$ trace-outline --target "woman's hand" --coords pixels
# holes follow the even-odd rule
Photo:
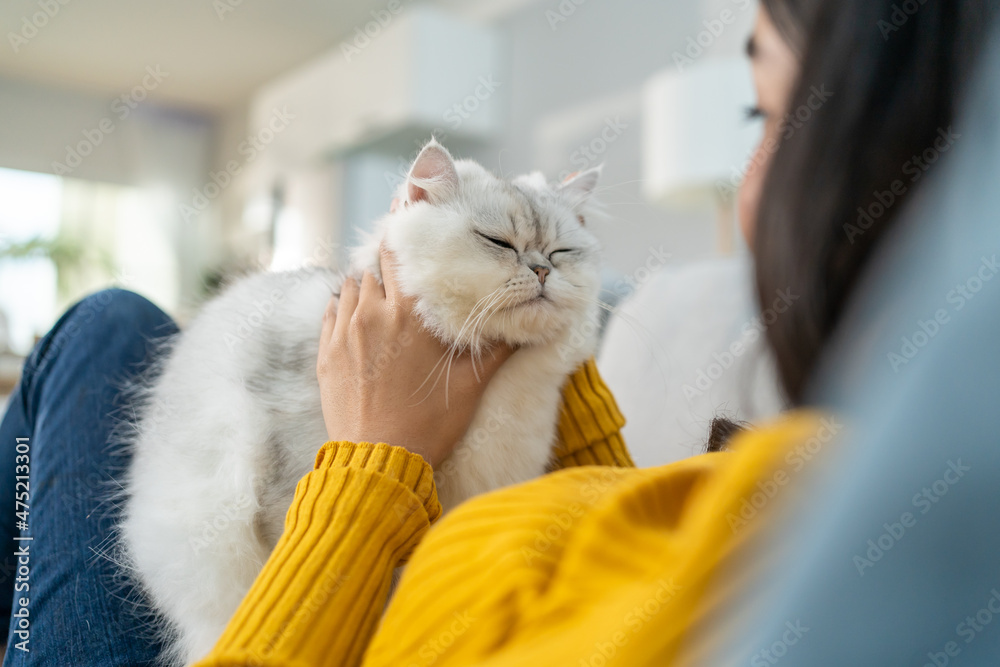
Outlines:
[[[346,279],[339,298],[332,298],[324,315],[317,368],[324,417],[330,441],[385,443],[401,447],[420,455],[434,467],[448,456],[469,427],[487,383],[513,351],[504,345],[487,354],[474,366],[469,353],[456,356],[447,369],[448,348],[425,330],[413,311],[414,300],[403,295],[398,287],[392,255],[383,248],[380,261],[383,284],[366,271],[360,285],[353,279]]]

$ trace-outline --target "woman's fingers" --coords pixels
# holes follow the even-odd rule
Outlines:
[[[380,245],[379,251],[380,255],[380,270],[384,287],[384,291],[387,301],[394,304],[405,303],[406,307],[411,307],[412,303],[405,297],[400,288],[397,270],[397,263],[394,255],[386,246],[384,242]]]
[[[484,354],[474,367],[468,352],[457,359],[451,376],[452,384],[448,392],[443,384],[427,389],[427,380],[434,375],[447,348],[434,335],[422,328],[419,317],[412,312],[412,298],[398,298],[386,307],[373,307],[380,295],[377,279],[369,271],[360,280],[348,278],[344,281],[338,303],[328,304],[323,324],[323,335],[329,339],[321,345],[317,369],[324,419],[330,440],[360,442],[386,442],[403,446],[435,465],[443,461],[468,429],[488,381],[514,350],[503,344]],[[398,290],[392,254],[383,249],[381,256],[387,291]],[[385,367],[386,360],[391,360],[393,373],[371,372]]]
[[[484,376],[482,379],[487,382],[513,354],[517,350],[506,343],[501,343],[492,349],[490,353],[483,355],[482,362],[482,367]]]
[[[360,295],[360,288],[357,281],[353,278],[347,277],[344,282],[341,289],[341,293],[337,310],[336,320],[333,332],[334,337],[343,336],[346,332],[357,307]]]
[[[367,302],[370,300],[384,300],[386,296],[385,290],[374,274],[369,271],[365,271],[363,275],[360,290],[360,300]]]
[[[468,392],[476,395],[480,395],[494,375],[516,350],[505,343],[500,343],[491,349],[484,352],[475,359],[468,351],[455,359],[450,370],[451,384],[460,392]]]
[[[330,341],[332,337],[337,316],[338,304],[338,299],[337,295],[332,295],[328,303],[324,312],[322,325],[321,342],[326,343]]]
[[[505,343],[501,343],[482,355],[478,361],[474,363],[472,373],[476,382],[484,387],[501,367],[510,357],[516,350]]]

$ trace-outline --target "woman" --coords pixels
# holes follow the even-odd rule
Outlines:
[[[562,472],[470,501],[431,528],[440,511],[433,487],[433,466],[445,458],[467,426],[483,388],[466,360],[454,377],[461,387],[446,410],[442,393],[412,409],[405,400],[441,354],[438,344],[421,332],[392,277],[391,258],[386,258],[384,287],[367,275],[360,285],[349,280],[325,317],[318,369],[330,439],[319,451],[315,469],[300,482],[280,543],[216,648],[201,665],[524,665],[666,664],[681,658],[687,638],[726,605],[726,591],[712,586],[721,564],[739,560],[745,542],[768,515],[768,508],[734,523],[747,499],[780,469],[787,455],[812,438],[831,438],[835,424],[804,412],[737,438],[732,452],[702,456],[659,469],[633,470],[618,433],[623,421],[591,362],[567,383],[557,456]],[[967,21],[989,3],[928,3],[887,41],[869,29],[892,3],[852,0],[826,3],[817,17],[800,77],[797,51],[810,20],[812,3],[773,0],[764,3],[750,49],[765,128],[757,170],[748,176],[741,202],[742,220],[753,237],[761,294],[789,286],[807,290],[805,307],[769,330],[783,383],[794,403],[805,404],[808,385],[857,275],[895,215],[890,211],[858,246],[840,236],[847,213],[864,204],[872,183],[899,167],[927,136],[929,125],[949,122],[968,65],[956,44],[976,52]],[[80,555],[86,543],[99,552],[109,526],[89,523],[80,512],[97,493],[86,484],[87,472],[107,473],[112,464],[102,452],[108,408],[117,399],[110,381],[145,358],[144,336],[167,332],[172,326],[166,318],[133,295],[102,293],[75,306],[35,350],[1,431],[5,448],[22,436],[31,442],[33,494],[31,564],[39,564],[35,598],[15,604],[7,660],[28,663],[16,646],[27,615],[35,664],[134,664],[150,660],[156,648],[127,646],[141,625],[100,588],[99,570],[111,573],[109,564]],[[411,353],[395,367],[391,383],[378,383],[360,372],[367,359],[404,332],[416,339]],[[815,74],[829,74],[833,96],[810,122],[790,133],[782,119],[808,101]],[[392,570],[405,561],[408,569],[391,603],[382,615]],[[70,487],[80,500],[62,512],[50,496]],[[900,103],[916,101],[921,112],[884,122]],[[934,87],[907,87],[908,76],[929,76]],[[93,434],[91,414],[102,415],[101,433]],[[850,37],[864,48],[838,53]]]

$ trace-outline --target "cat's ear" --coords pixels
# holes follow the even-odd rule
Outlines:
[[[411,167],[407,181],[407,203],[411,204],[422,201],[426,201],[431,204],[441,204],[457,194],[459,181],[453,157],[433,138],[422,150]]]
[[[603,170],[603,164],[588,170],[572,174],[563,181],[555,190],[566,199],[577,214],[577,218],[581,224],[585,224],[584,210],[595,190]]]
[[[588,170],[572,174],[561,184],[557,187],[557,191],[568,199],[575,209],[586,203],[592,195],[598,183],[603,170],[603,164]]]

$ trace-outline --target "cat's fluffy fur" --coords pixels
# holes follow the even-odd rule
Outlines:
[[[331,271],[314,269],[282,274],[264,273],[241,280],[210,302],[175,342],[143,399],[133,440],[134,456],[126,481],[127,498],[121,530],[123,563],[167,622],[168,664],[194,661],[209,651],[246,593],[278,539],[297,481],[312,468],[318,447],[327,439],[315,369],[322,314],[340,278]],[[378,269],[378,246],[382,241],[396,254],[401,289],[417,298],[416,310],[427,328],[456,349],[488,354],[491,342],[504,341],[521,347],[493,378],[465,438],[436,474],[439,497],[446,510],[474,495],[542,475],[550,459],[563,384],[570,373],[594,352],[599,278],[597,241],[582,225],[582,211],[596,183],[598,171],[586,172],[559,186],[550,186],[539,173],[505,182],[471,161],[456,161],[433,140],[419,155],[399,193],[405,204],[378,222],[372,238],[352,254],[352,273]],[[407,350],[393,349],[372,364],[371,372],[391,375],[393,359]],[[541,283],[538,266],[551,270]]]

